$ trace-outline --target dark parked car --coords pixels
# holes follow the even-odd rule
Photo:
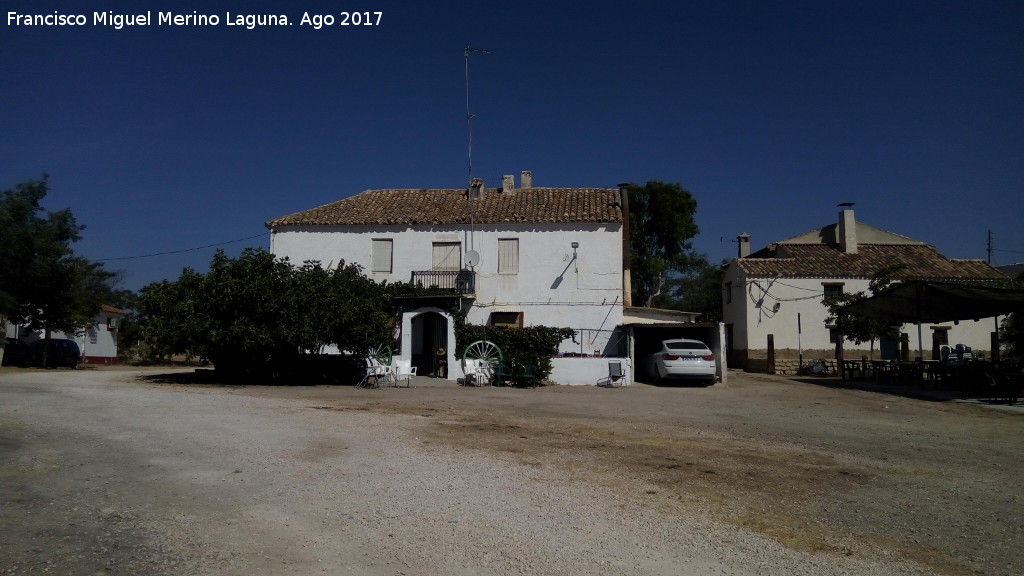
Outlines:
[[[16,338],[6,338],[2,364],[6,366],[12,366],[27,367],[31,364],[32,354],[30,346],[24,342]]]
[[[46,358],[46,367],[68,367],[73,369],[77,369],[81,361],[81,352],[78,345],[75,341],[66,339],[38,340],[32,344],[33,360],[33,364],[37,366],[42,366],[44,345],[48,344]]]

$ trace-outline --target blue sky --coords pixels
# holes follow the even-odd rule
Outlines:
[[[993,264],[1024,262],[1024,2],[1006,0],[901,2],[396,2],[381,0],[346,2],[6,1],[0,31],[0,189],[48,172],[52,188],[47,208],[70,207],[86,229],[75,250],[127,275],[123,286],[134,290],[152,281],[177,278],[185,265],[206,271],[214,248],[136,258],[249,238],[222,246],[234,255],[246,246],[269,246],[265,220],[320,205],[372,188],[462,187],[468,176],[464,47],[487,49],[470,57],[470,104],[474,115],[473,173],[498,186],[502,175],[532,169],[537,186],[591,187],[654,179],[682,183],[698,200],[696,249],[716,261],[735,255],[734,236],[747,231],[755,248],[835,221],[839,202],[854,202],[858,220],[933,244],[947,256],[985,258],[987,233],[993,232]],[[299,26],[303,13],[336,15],[344,10],[382,12],[378,26]],[[84,14],[87,26],[14,26],[6,14]],[[151,25],[121,28],[92,24],[93,11],[152,12]],[[294,24],[281,27],[226,26],[227,14],[286,14]],[[218,26],[160,26],[157,12],[217,14]]]

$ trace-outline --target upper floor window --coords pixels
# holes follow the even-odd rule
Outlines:
[[[517,274],[519,270],[519,244],[518,239],[498,239],[498,274]]]
[[[727,282],[724,286],[724,294],[725,304],[732,304],[732,282]]]
[[[392,273],[393,251],[393,241],[390,239],[373,239],[371,251],[371,272],[384,273]]]
[[[453,271],[461,270],[461,244],[457,242],[435,242],[432,246],[432,270]]]
[[[842,296],[844,292],[844,287],[843,283],[823,283],[824,300],[829,300]]]

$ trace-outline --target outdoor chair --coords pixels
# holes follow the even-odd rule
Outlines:
[[[392,368],[394,377],[396,382],[396,386],[400,386],[403,379],[406,383],[406,387],[411,387],[412,380],[417,374],[417,367],[411,365],[411,360],[396,360]]]
[[[529,385],[534,388],[537,388],[536,366],[528,364],[520,365],[516,379],[516,384],[522,386]]]
[[[501,386],[506,382],[513,380],[513,375],[510,371],[508,365],[504,363],[495,363],[490,367],[492,368],[491,381],[492,385]]]
[[[615,386],[617,383],[621,385],[621,380],[623,379],[624,375],[621,362],[618,361],[608,362],[609,373],[608,377],[610,386]]]
[[[484,360],[467,359],[463,361],[463,369],[465,376],[465,385],[470,386],[484,386],[490,383],[492,370],[490,364]]]
[[[393,373],[390,366],[386,366],[382,365],[373,358],[366,358],[366,371],[363,378],[357,385],[357,387],[379,388],[389,383],[394,383]]]

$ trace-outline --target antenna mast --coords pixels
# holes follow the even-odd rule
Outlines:
[[[489,54],[489,51],[467,46],[464,51],[465,71],[466,110],[467,128],[467,169],[468,173],[467,186],[467,199],[469,208],[470,222],[471,226],[470,233],[470,248],[471,252],[475,248],[474,241],[475,222],[473,206],[474,187],[479,188],[483,185],[474,182],[473,173],[472,157],[473,135],[473,122],[475,115],[471,113],[470,102],[469,61],[469,57],[472,52],[478,52]]]

